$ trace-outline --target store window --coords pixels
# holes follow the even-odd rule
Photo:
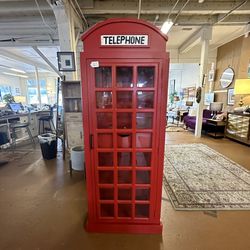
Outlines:
[[[35,104],[39,103],[38,88],[36,80],[27,80],[28,92],[28,103],[31,104]],[[39,81],[40,85],[40,90],[41,100],[41,104],[48,104],[48,96],[46,82],[45,80],[41,80]]]

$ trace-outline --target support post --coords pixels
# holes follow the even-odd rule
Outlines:
[[[197,88],[200,87],[202,88],[201,94],[201,98],[200,103],[199,102],[197,109],[196,118],[195,137],[201,138],[202,124],[203,117],[204,97],[204,93],[205,89],[204,85],[206,78],[205,80],[205,76],[207,71],[208,60],[209,40],[211,40],[212,36],[212,31],[211,33],[212,28],[210,27],[205,27],[201,41],[202,45],[201,51],[200,68],[200,78]]]
[[[77,23],[79,23],[83,22],[76,16],[76,14],[69,1],[65,1],[57,5],[51,3],[51,7],[54,13],[56,20],[58,28],[59,41],[60,47],[60,51],[70,51],[75,52],[75,59],[76,57],[76,45],[78,41],[76,41],[75,29],[75,25],[76,19],[80,22]],[[76,72],[65,72],[64,74],[66,78],[66,80],[76,80],[77,76]]]
[[[42,105],[41,100],[41,91],[39,78],[38,69],[39,68],[35,67],[35,75],[37,84],[38,96],[39,105],[41,108],[41,103]]]

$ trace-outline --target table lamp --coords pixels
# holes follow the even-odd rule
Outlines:
[[[250,79],[236,79],[235,83],[234,94],[236,95],[245,95],[250,94]],[[243,98],[243,96],[241,96],[240,99],[239,105],[240,107],[244,105]]]
[[[221,102],[213,102],[211,103],[210,104],[210,110],[211,110],[213,114],[212,119],[216,119],[216,116],[218,112],[222,111],[223,105],[223,103]]]
[[[187,107],[188,112],[190,108],[191,107],[193,106],[193,101],[186,101],[186,104],[185,104]]]

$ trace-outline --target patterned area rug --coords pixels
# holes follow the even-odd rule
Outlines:
[[[167,126],[165,131],[168,132],[186,132],[189,131],[180,126]]]
[[[177,210],[250,210],[250,171],[249,171],[216,151],[203,144],[182,144],[180,145],[170,145],[166,147],[164,165],[164,186],[171,200],[173,207]]]

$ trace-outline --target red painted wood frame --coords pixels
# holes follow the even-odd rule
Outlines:
[[[110,19],[95,26],[83,35],[84,50],[81,54],[82,89],[83,103],[83,117],[88,205],[88,216],[86,226],[87,230],[93,232],[153,233],[161,233],[162,227],[160,220],[165,134],[165,120],[169,58],[166,52],[166,37],[159,32],[155,27],[145,21],[130,19]],[[100,46],[100,37],[105,34],[148,35],[149,41],[148,46],[141,47],[137,46]]]

